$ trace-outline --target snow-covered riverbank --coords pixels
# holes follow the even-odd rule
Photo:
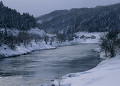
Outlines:
[[[61,84],[61,86],[119,86],[120,84],[119,79],[120,81],[120,54],[117,54],[114,58],[108,59],[108,58],[105,60],[104,60],[100,63],[99,64],[98,66],[90,70],[84,72],[72,73],[66,75],[62,77]],[[103,52],[101,53],[98,51],[101,49],[97,48],[99,49],[95,49],[96,52],[97,50],[100,54],[100,58],[104,59],[105,57],[104,56]],[[56,86],[58,86],[58,81],[60,80],[56,80],[52,83]]]
[[[1,57],[0,55],[1,58],[5,57],[18,56],[23,54],[27,54],[33,51],[37,50],[50,49],[54,49],[60,46],[66,46],[79,44],[84,43],[82,44],[89,43],[99,43],[99,38],[102,33],[91,33],[83,32],[79,32],[75,34],[79,37],[78,38],[74,38],[74,39],[73,41],[59,42],[61,43],[57,42],[53,42],[51,46],[49,42],[48,43],[47,45],[44,41],[40,42],[37,43],[33,41],[34,42],[30,42],[32,43],[26,47],[22,45],[20,46],[16,46],[16,49],[14,50],[10,49],[8,46],[4,45],[3,44],[0,48],[0,53]],[[36,29],[35,31],[31,30],[32,31],[28,31],[33,34],[38,34],[43,36],[45,33],[40,31],[41,30]],[[15,30],[14,33],[15,34],[16,34],[19,32]]]
[[[39,50],[48,49],[52,49],[56,48],[56,47],[48,45],[47,46],[44,42],[40,42],[38,43],[32,42],[31,45],[30,45],[26,47],[21,45],[22,46],[16,46],[16,50],[13,50],[8,47],[9,46],[4,45],[1,47],[0,48],[0,53],[1,57],[5,57],[18,56],[23,54],[27,54],[35,50]]]
[[[62,77],[63,79],[61,84],[63,85],[61,86],[119,86],[120,84],[120,80],[119,82],[120,78],[120,55],[117,55],[117,56],[111,59],[105,60],[101,62],[98,66],[90,70],[83,72],[78,73],[74,73],[68,74]],[[55,80],[54,84],[57,86],[57,82]]]

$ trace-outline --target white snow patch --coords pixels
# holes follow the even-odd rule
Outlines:
[[[32,34],[41,35],[39,36],[44,37],[46,34],[46,32],[42,30],[37,28],[33,28],[32,30],[31,28],[29,32],[28,30],[28,33]]]

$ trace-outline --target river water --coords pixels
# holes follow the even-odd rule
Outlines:
[[[98,47],[98,45],[96,44],[82,44],[80,45],[70,46],[60,47],[56,49],[51,50],[47,50],[35,51],[27,55],[22,55],[18,57],[9,58],[1,59],[0,62],[0,74],[2,78],[0,78],[0,86],[40,86],[40,84],[47,83],[51,80],[53,80],[56,74],[58,73],[62,76],[66,74],[71,73],[80,72],[88,70],[96,66],[100,63],[100,59],[98,58],[98,54],[91,49],[93,49]]]

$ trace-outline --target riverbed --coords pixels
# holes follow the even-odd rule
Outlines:
[[[64,74],[79,72],[85,71],[95,67],[96,66],[100,63],[100,60],[98,56],[98,53],[94,52],[92,49],[96,48],[99,46],[96,44],[81,44],[79,45],[69,46],[59,47],[56,49],[49,50],[45,50],[35,51],[27,55],[22,55],[18,57],[9,58],[1,59],[0,62],[0,77],[1,75],[0,82],[0,86],[39,86],[42,84],[51,82],[55,77],[56,74],[58,74],[61,76],[66,75]]]

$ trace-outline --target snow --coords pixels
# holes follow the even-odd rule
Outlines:
[[[10,49],[8,46],[4,45],[1,47],[0,48],[0,55],[3,55],[4,57],[15,56],[29,53],[35,50],[49,49],[57,48],[49,45],[50,44],[45,44],[44,40],[43,42],[41,42],[35,43],[34,41],[30,44],[32,45],[29,45],[26,47],[22,45],[20,46],[16,46],[16,50],[15,51]]]
[[[7,28],[6,31],[7,29],[8,35],[13,35],[17,36],[20,31],[16,29],[12,28],[12,29]],[[5,28],[0,28],[0,31],[5,32]]]
[[[50,49],[56,48],[60,46],[66,46],[79,44],[84,43],[99,43],[99,38],[102,33],[91,33],[83,32],[79,32],[75,34],[80,37],[78,38],[74,38],[74,39],[73,41],[57,42],[55,39],[54,43],[53,41],[51,46],[49,40],[47,44],[43,41],[37,43],[33,41],[32,40],[31,45],[26,46],[28,47],[23,46],[23,44],[19,45],[21,46],[16,46],[16,50],[15,51],[10,49],[7,45],[2,45],[2,47],[0,47],[0,55],[5,56],[3,57],[16,56],[29,53],[35,50]],[[53,34],[48,34],[44,32],[44,31],[37,28],[34,28],[28,31],[28,33],[32,34],[36,34],[41,36],[42,37],[46,36],[47,35],[49,37],[53,37],[57,35]],[[13,30],[7,29],[7,31],[11,32],[9,33],[14,33],[14,35],[16,35],[21,31],[14,29]],[[94,39],[89,38],[92,36],[96,36],[95,37]],[[84,35],[85,37],[83,38],[79,38]],[[1,29],[1,31],[3,31],[6,29]]]
[[[6,45],[2,45],[0,48],[0,58],[5,57],[16,56],[29,53],[35,50],[50,49],[57,48],[49,44],[45,44],[45,42],[43,41],[37,43],[33,40],[29,45],[25,47],[22,43],[20,46],[16,46],[16,47],[15,51],[11,49]],[[46,32],[37,28],[33,28],[29,30],[28,33],[31,34],[40,35],[38,36],[43,37],[48,34],[44,33]],[[7,35],[13,35],[17,36],[18,35],[20,31],[16,29],[12,29],[12,30],[8,28],[6,29],[9,34]],[[5,32],[5,29],[3,28],[1,28],[0,31]]]
[[[76,73],[71,73],[66,75],[62,77],[63,81],[62,79],[62,86],[119,86],[120,84],[120,80],[119,82],[120,78],[120,55],[117,55],[116,57],[102,61],[98,66],[90,70],[84,72]],[[57,86],[58,85],[56,80],[55,82],[54,80],[54,84]]]
[[[90,33],[86,32],[77,32],[76,35],[80,38],[78,39],[77,37],[76,41],[79,43],[99,43],[100,41],[99,40],[102,35],[104,35],[104,32],[94,32]]]
[[[57,42],[53,42],[53,46],[57,46],[55,47],[59,46],[63,46],[72,45],[81,44],[94,43],[101,43],[99,41],[100,37],[105,33],[99,32],[92,33],[84,32],[79,32],[75,34],[79,37],[77,38],[73,38],[75,39],[71,41],[59,42],[61,43]],[[95,38],[94,39],[90,37],[94,36]],[[84,38],[81,38],[81,36],[83,36],[84,34]]]
[[[34,29],[29,29],[31,30],[27,32],[31,34],[40,35],[42,37],[44,37],[46,34],[46,32],[37,28],[32,28]]]
[[[62,77],[61,84],[61,86],[119,86],[120,84],[120,80],[119,82],[120,78],[120,54],[118,54],[114,57],[110,59],[110,58],[105,56],[105,52],[103,52],[100,48],[97,48],[93,50],[97,52],[98,52],[101,59],[105,59],[100,63],[99,64],[99,65],[92,69],[84,72],[72,73],[66,75]],[[75,34],[80,37],[74,40],[77,40],[77,43],[99,43],[99,40],[100,36],[106,34],[104,33],[88,33],[80,32]],[[58,84],[58,80],[56,80],[52,83],[56,86],[60,86]],[[94,39],[90,39],[91,36],[93,36],[93,34],[96,38]],[[79,38],[84,35],[85,39],[84,38],[80,39]],[[87,36],[89,39],[86,39]]]
[[[90,70],[84,72],[72,73],[66,75],[62,77],[61,86],[119,86],[120,84],[120,56],[119,53],[116,57],[102,61],[98,66]],[[4,45],[3,44],[1,48],[0,46],[0,55],[4,55],[6,57],[18,55],[25,54],[29,53],[35,50],[48,49],[55,48],[59,46],[63,46],[76,44],[85,43],[99,43],[99,39],[102,34],[103,33],[91,33],[83,32],[79,32],[75,34],[79,37],[78,38],[74,38],[74,40],[72,41],[60,42],[62,43],[56,42],[54,41],[51,46],[49,42],[46,45],[44,41],[42,41],[37,43],[33,41],[32,40],[31,45],[29,45],[26,47],[21,44],[20,46],[16,46],[16,50],[15,51],[10,49],[8,46]],[[20,77],[13,77],[15,78],[7,77],[0,77],[0,84],[4,85],[7,81],[8,82],[10,83],[6,83],[10,86],[21,86],[20,83],[24,82],[22,81],[19,83],[15,83],[14,81],[18,79],[19,81]],[[47,34],[43,31],[36,28],[37,29],[31,29],[29,32],[29,33],[34,34],[39,34],[37,35],[43,36]],[[95,49],[95,51],[100,53],[100,57],[103,58],[105,58],[104,52],[100,52],[102,51],[98,48]],[[56,80],[52,83],[55,84],[57,86],[58,86],[57,80]],[[16,34],[20,31],[14,30],[15,35],[18,35]],[[47,35],[51,37],[53,35]],[[13,82],[11,82],[12,80]]]
[[[46,35],[46,32],[40,29],[36,28],[32,28],[28,31],[25,32],[28,32],[30,34],[40,35],[42,37]],[[6,31],[7,29],[8,35],[12,35],[10,34],[17,36],[19,34],[20,30],[13,28],[11,29],[7,28]],[[0,31],[5,32],[5,28],[0,28]]]
[[[94,51],[99,53],[99,58],[104,59],[102,60],[110,59],[110,57],[105,55],[105,51],[102,51],[101,48],[96,48],[92,50],[94,50]]]

